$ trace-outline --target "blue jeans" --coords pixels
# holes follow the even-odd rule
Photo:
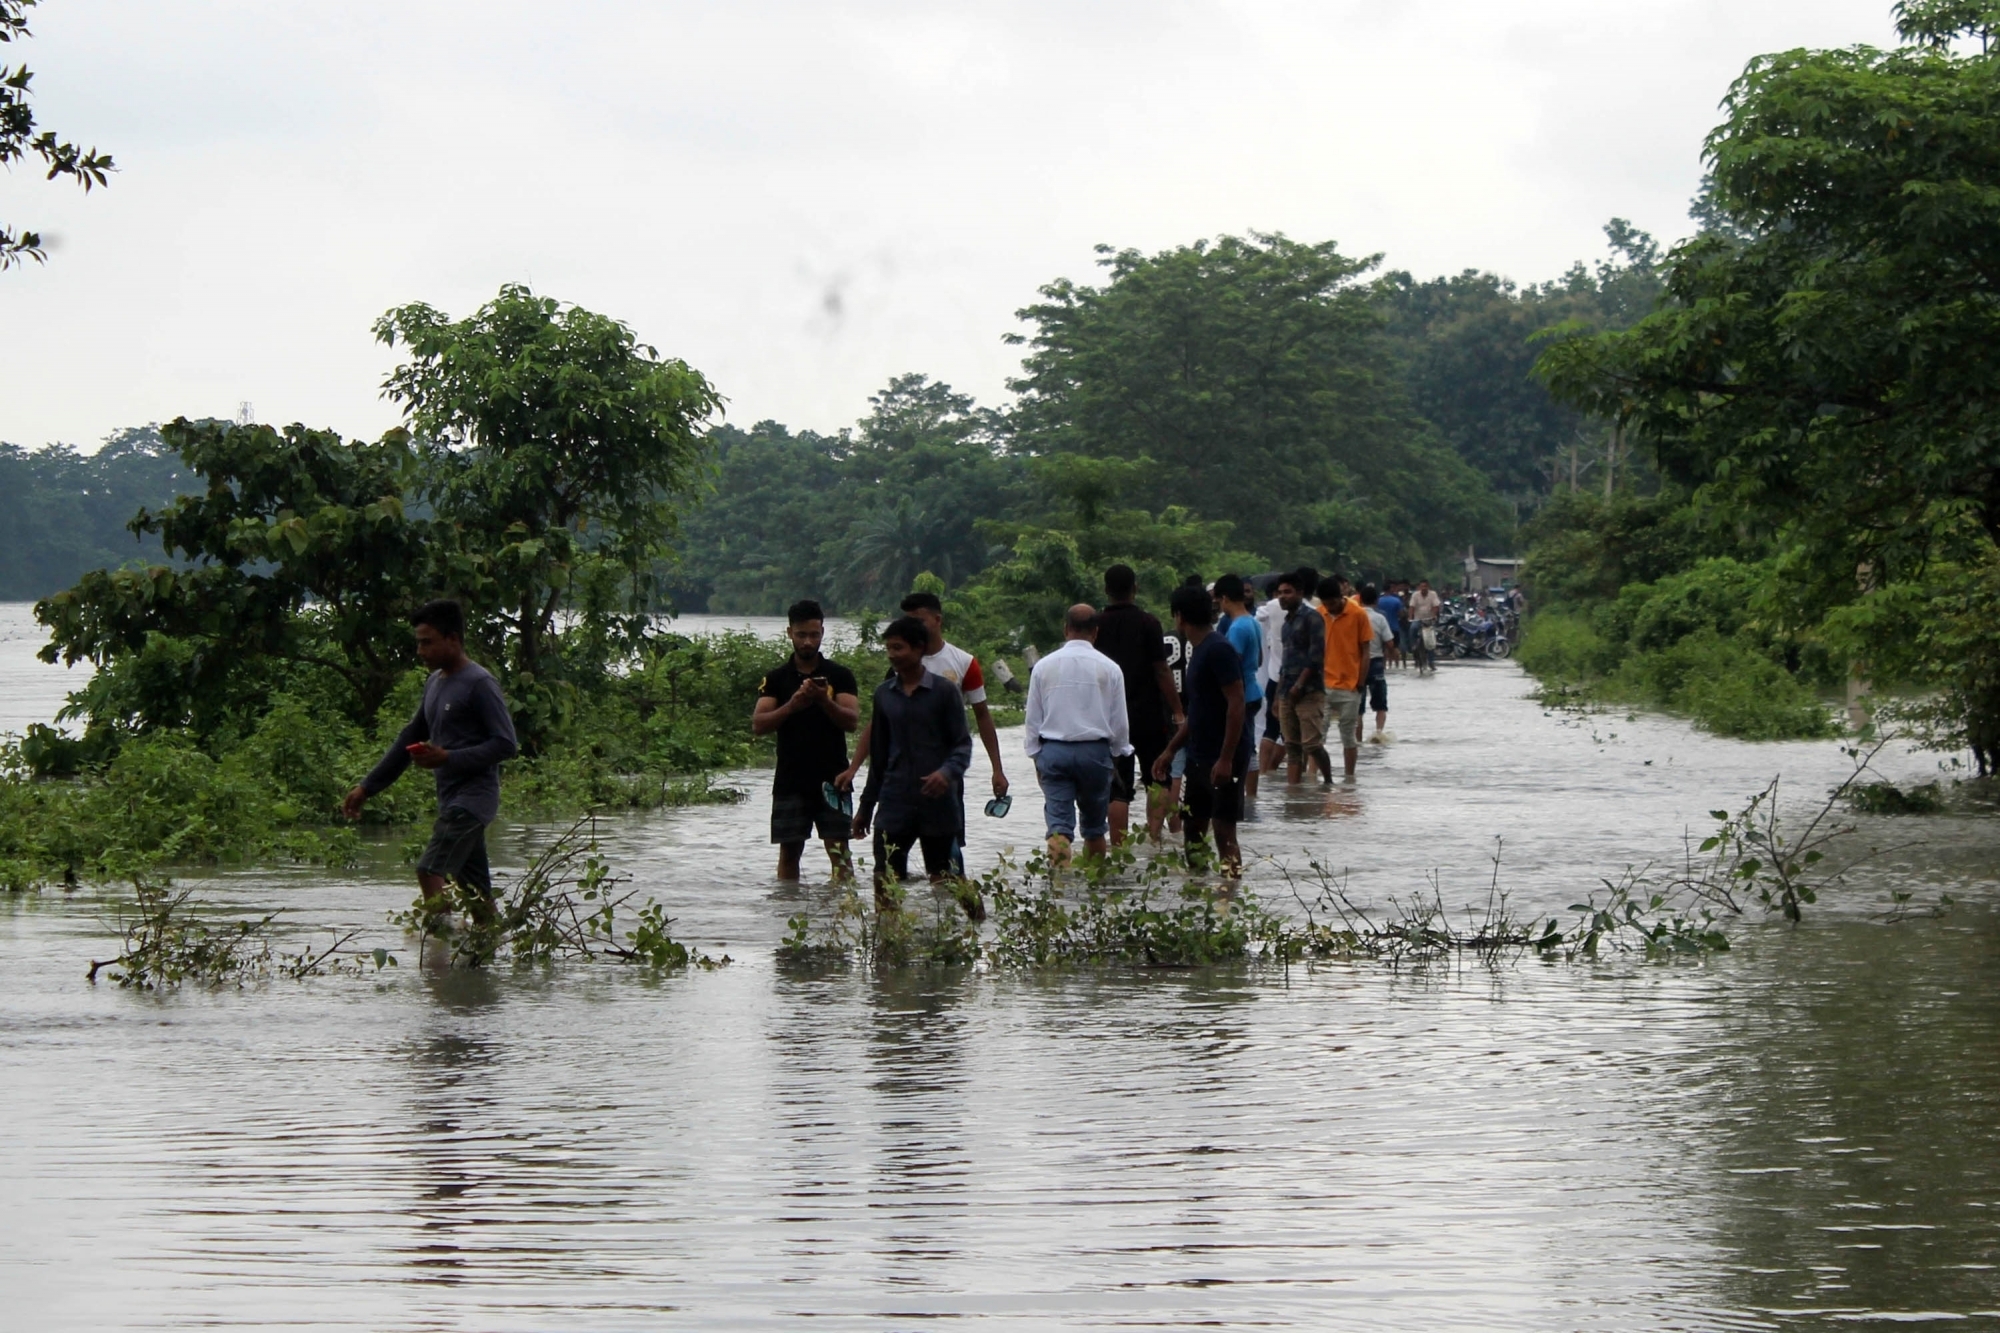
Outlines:
[[[1108,740],[1077,742],[1044,740],[1034,762],[1044,797],[1047,832],[1073,839],[1077,831],[1079,809],[1082,836],[1087,840],[1108,837],[1108,808],[1111,797],[1114,772]]]

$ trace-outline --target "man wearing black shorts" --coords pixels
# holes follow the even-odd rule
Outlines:
[[[875,689],[869,748],[869,776],[853,817],[852,836],[864,837],[875,822],[874,855],[877,910],[893,909],[894,897],[887,891],[891,875],[900,878],[908,875],[908,855],[913,845],[921,849],[927,875],[936,884],[952,874],[962,817],[962,780],[971,760],[972,745],[962,697],[956,686],[924,667],[931,634],[923,622],[909,615],[890,623],[883,635],[892,675]]]
[[[419,658],[430,670],[419,707],[380,762],[344,799],[343,810],[348,819],[358,818],[366,801],[393,783],[412,764],[433,772],[439,810],[430,838],[417,863],[417,874],[425,899],[436,899],[456,880],[464,908],[477,924],[492,925],[497,915],[485,841],[485,828],[497,817],[500,791],[498,765],[516,754],[519,746],[506,702],[495,677],[464,654],[464,615],[457,601],[439,600],[426,603],[411,616]]]
[[[820,651],[824,632],[823,612],[817,602],[803,599],[789,607],[787,633],[793,648],[791,658],[763,678],[751,722],[754,735],[777,734],[777,764],[772,793],[771,840],[780,847],[778,878],[797,880],[805,842],[816,830],[825,845],[836,879],[849,873],[848,816],[824,797],[826,785],[847,767],[846,735],[859,725],[858,685],[852,671],[824,658]]]
[[[1110,813],[1110,834],[1113,845],[1125,840],[1131,808],[1142,782],[1148,795],[1146,816],[1149,836],[1157,842],[1168,811],[1163,785],[1153,778],[1153,764],[1182,718],[1179,697],[1168,663],[1165,636],[1158,620],[1135,605],[1137,575],[1128,565],[1113,565],[1103,576],[1108,603],[1100,615],[1095,648],[1119,666],[1124,680],[1126,708],[1133,754],[1116,761]]]
[[[1187,716],[1153,766],[1156,779],[1166,780],[1174,754],[1184,747],[1189,751],[1183,789],[1185,839],[1190,852],[1212,826],[1216,851],[1225,874],[1240,874],[1241,856],[1235,832],[1243,814],[1243,778],[1249,763],[1251,739],[1245,720],[1242,661],[1236,649],[1222,636],[1213,632],[1214,604],[1206,589],[1182,586],[1170,599],[1177,629],[1191,644],[1186,679],[1188,698]]]

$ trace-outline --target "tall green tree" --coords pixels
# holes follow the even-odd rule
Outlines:
[[[1666,261],[1666,304],[1626,332],[1562,341],[1549,349],[1539,371],[1560,397],[1586,411],[1624,422],[1672,479],[1696,487],[1699,502],[1776,537],[1784,549],[1792,615],[1806,621],[1841,607],[1852,625],[1871,621],[1851,608],[1886,596],[1921,605],[1930,574],[1940,564],[1959,566],[1973,585],[2000,541],[2000,52],[1991,48],[2000,5],[1959,0],[1913,0],[1896,8],[1901,47],[1790,51],[1754,59],[1725,99],[1726,120],[1707,138],[1710,211],[1725,223],[1676,248]],[[1991,635],[1979,660],[2000,660]]]
[[[1013,447],[1033,453],[1153,460],[1125,502],[1152,512],[1183,504],[1208,520],[1224,520],[1268,562],[1287,561],[1302,554],[1416,563],[1505,530],[1506,520],[1484,480],[1438,440],[1407,403],[1363,277],[1376,261],[1343,256],[1333,243],[1305,244],[1274,234],[1196,243],[1153,255],[1099,248],[1110,279],[1100,287],[1060,280],[1041,289],[1042,301],[1018,312],[1034,329],[1012,340],[1027,344]],[[1377,529],[1395,534],[1389,548],[1365,553],[1351,547]],[[1363,509],[1372,517],[1365,531],[1352,520]]]
[[[820,549],[820,557],[835,571],[834,592],[843,605],[885,607],[908,590],[914,574],[927,570],[952,585],[978,573],[992,554],[979,522],[1007,512],[1023,490],[1019,463],[1001,455],[1003,419],[947,385],[920,374],[899,375],[870,399],[871,412],[858,423],[854,445],[842,468],[848,488],[834,508],[841,526]]]
[[[1669,473],[1804,543],[1819,592],[1840,601],[1856,592],[1858,568],[1892,579],[1976,534],[2000,539],[2000,52],[1956,52],[1946,39],[1981,32],[1979,16],[2000,6],[1914,3],[1901,8],[1905,47],[1786,52],[1755,59],[1726,98],[1727,119],[1706,141],[1716,206],[1740,228],[1740,237],[1707,233],[1674,250],[1667,267],[1668,304],[1626,333],[1559,342],[1545,356],[1541,373],[1560,395],[1589,411],[1626,421]]]
[[[702,428],[723,403],[708,380],[682,360],[662,357],[619,321],[509,285],[468,318],[456,321],[420,302],[389,311],[374,326],[379,341],[406,349],[409,359],[384,382],[427,454],[421,489],[460,546],[482,558],[468,601],[497,620],[512,651],[510,689],[523,694],[562,674],[559,617],[580,617],[572,638],[636,637],[656,597],[659,561],[677,531],[679,511],[705,477],[710,455]]]
[[[116,168],[112,157],[93,148],[83,149],[47,130],[36,134],[36,120],[30,103],[33,74],[25,65],[0,65],[0,167],[9,167],[31,155],[38,160],[49,180],[67,176],[86,190],[108,184],[108,174]],[[0,271],[30,259],[43,263],[47,257],[39,233],[0,223]],[[0,43],[8,44],[30,36],[27,13],[39,0],[0,0]]]
[[[1604,228],[1613,255],[1589,267],[1579,261],[1558,280],[1523,286],[1493,274],[1473,270],[1420,283],[1404,271],[1387,274],[1377,288],[1415,409],[1434,425],[1451,446],[1523,514],[1534,511],[1550,493],[1619,479],[1611,429],[1553,397],[1533,373],[1544,331],[1558,325],[1573,331],[1625,328],[1652,310],[1660,290],[1659,249],[1652,237],[1615,217]]]

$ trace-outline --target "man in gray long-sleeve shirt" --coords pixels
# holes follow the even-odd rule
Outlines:
[[[868,780],[856,808],[852,832],[857,839],[866,835],[872,820],[877,823],[874,847],[878,907],[882,905],[889,872],[905,875],[911,846],[921,847],[926,873],[935,884],[951,872],[962,816],[960,785],[971,758],[971,741],[961,694],[953,684],[926,669],[923,660],[929,644],[929,630],[920,620],[906,616],[888,625],[883,637],[893,675],[876,688],[873,700]]]
[[[504,696],[492,675],[465,655],[463,612],[456,601],[429,602],[411,616],[420,660],[431,670],[419,708],[380,762],[347,796],[342,808],[349,819],[358,818],[365,800],[392,784],[411,763],[434,773],[439,811],[430,840],[416,864],[419,881],[426,898],[436,898],[453,878],[459,882],[468,913],[484,924],[494,917],[493,889],[485,845],[485,828],[497,817],[499,801],[498,764],[517,753],[517,740]]]

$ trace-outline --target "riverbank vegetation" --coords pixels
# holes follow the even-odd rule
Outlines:
[[[1551,344],[1537,371],[1559,399],[1601,421],[1656,469],[1666,512],[1648,526],[1682,541],[1675,568],[1645,575],[1656,590],[1666,574],[1717,592],[1729,576],[1707,561],[1726,556],[1759,569],[1748,620],[1726,629],[1744,601],[1724,595],[1676,645],[1701,636],[1692,655],[1754,687],[1780,657],[1793,680],[1808,686],[1833,675],[1925,695],[1915,711],[1940,749],[1972,748],[1983,771],[2000,743],[2000,465],[1993,428],[2000,322],[2000,168],[1990,148],[2000,134],[2000,10],[1951,0],[1910,0],[1896,7],[1899,47],[1783,52],[1755,59],[1724,100],[1726,120],[1707,138],[1703,230],[1664,258],[1659,306],[1626,330],[1563,338]],[[1620,522],[1616,499],[1595,515],[1574,509],[1571,534],[1549,527],[1533,568],[1554,568],[1566,536]],[[1573,624],[1528,656],[1569,660],[1591,648]],[[1634,647],[1605,629],[1626,591],[1591,613],[1607,655]],[[1723,702],[1711,714],[1787,733],[1777,716]],[[1754,690],[1799,719],[1795,692]]]

